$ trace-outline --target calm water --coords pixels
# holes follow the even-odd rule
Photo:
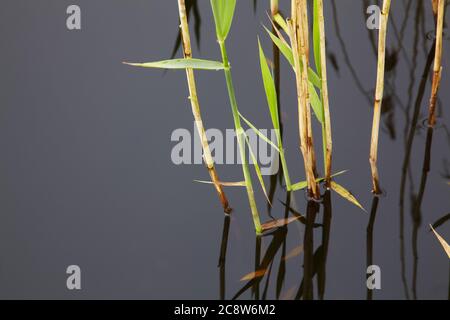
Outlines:
[[[350,170],[335,180],[352,191],[369,213],[364,212],[333,193],[317,214],[301,192],[291,195],[291,207],[309,218],[306,226],[298,221],[264,238],[255,238],[245,192],[234,187],[226,190],[234,211],[231,219],[225,218],[211,186],[193,183],[194,179],[208,179],[203,165],[177,166],[171,163],[171,133],[179,127],[194,131],[184,73],[133,69],[120,64],[124,61],[151,61],[169,57],[177,35],[177,7],[175,1],[77,1],[82,10],[82,31],[68,31],[65,26],[67,2],[42,0],[37,3],[21,0],[6,3],[0,13],[0,148],[0,298],[179,298],[184,299],[283,298],[367,299],[366,270],[368,263],[380,266],[382,289],[373,291],[373,299],[449,299],[449,260],[427,226],[450,211],[449,118],[449,28],[445,29],[442,82],[439,97],[439,123],[432,134],[421,124],[426,115],[431,86],[430,72],[421,83],[433,41],[434,22],[428,1],[394,1],[388,38],[388,67],[379,156],[380,179],[386,195],[377,201],[372,198],[368,158],[372,111],[371,107],[376,75],[376,32],[365,28],[365,8],[376,1],[339,0],[325,6],[335,170]],[[268,25],[265,2],[260,1],[255,14],[251,1],[239,1],[228,47],[241,112],[261,128],[271,128],[260,76],[256,37],[258,34],[268,54],[271,45],[260,24]],[[291,178],[295,181],[304,180],[303,165],[298,146],[294,77],[283,59],[282,66],[281,103],[285,142]],[[206,125],[223,130],[233,126],[222,73],[218,72],[198,72],[198,87]],[[199,1],[201,43],[194,53],[198,57],[219,59],[208,1]],[[73,263],[82,269],[82,291],[66,290],[66,268]],[[271,212],[275,218],[284,218],[286,194],[278,183]],[[236,181],[242,179],[239,165],[220,165],[217,170],[224,181]],[[240,279],[255,270],[266,269],[265,277],[249,283]],[[270,221],[261,191],[257,194],[262,220]],[[450,223],[437,228],[441,235],[450,241]],[[422,170],[429,163],[430,171]]]

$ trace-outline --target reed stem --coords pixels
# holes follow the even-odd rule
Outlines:
[[[308,59],[309,52],[307,6],[306,0],[292,0],[291,5],[292,16],[289,25],[289,35],[293,52],[295,69],[297,92],[299,120],[300,146],[303,157],[308,187],[309,195],[316,199],[320,199],[320,194],[315,175],[316,167],[312,133],[311,115],[308,86],[308,68],[309,64]]]
[[[254,224],[256,233],[261,235],[262,231],[262,227],[260,221],[259,214],[255,200],[248,160],[247,161],[245,142],[245,133],[241,123],[234,88],[230,66],[225,43],[222,39],[218,41],[220,48],[224,67],[224,71],[228,92],[235,128],[240,154],[242,161],[242,168],[244,176],[246,188]]]
[[[323,9],[323,0],[317,0],[317,4],[319,20],[320,48],[321,74],[322,89],[321,89],[324,114],[323,130],[322,137],[323,135],[324,154],[325,176],[325,182],[328,189],[330,187],[331,177],[332,149],[331,116],[330,118],[329,101],[327,81],[326,46],[325,29]]]
[[[200,139],[203,151],[203,159],[208,170],[210,176],[223,207],[225,213],[229,214],[232,210],[229,206],[228,200],[219,181],[218,175],[214,165],[214,163],[209,146],[201,115],[200,106],[197,93],[195,77],[194,72],[192,68],[186,68],[187,81],[190,95],[189,98],[196,126]],[[192,58],[192,53],[190,35],[185,4],[185,0],[178,0],[180,24],[182,35],[183,50],[185,58]]]
[[[429,104],[428,126],[433,128],[436,122],[436,117],[435,113],[436,109],[437,95],[440,85],[442,72],[442,55],[443,33],[443,28],[445,5],[445,0],[439,0],[439,3],[437,5],[437,13],[436,36],[436,44],[434,64],[431,96]]]
[[[372,192],[375,194],[381,194],[377,164],[380,119],[381,115],[381,110],[384,87],[385,61],[386,41],[388,19],[391,2],[391,0],[384,0],[380,20],[379,40],[378,49],[378,54],[377,77],[375,97],[372,130],[371,139],[370,156],[369,160],[371,165],[372,181],[373,188]]]

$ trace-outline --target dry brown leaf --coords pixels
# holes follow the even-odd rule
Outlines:
[[[223,186],[228,187],[244,187],[246,186],[245,181],[231,182],[223,182],[219,181],[218,183]],[[211,181],[195,180],[194,181],[196,182],[206,184],[215,184]]]
[[[431,230],[432,230],[440,243],[444,249],[449,259],[450,259],[450,247],[448,243],[437,233],[431,225],[430,226]]]
[[[274,220],[267,222],[261,225],[263,232],[268,230],[281,227],[289,224],[294,221],[298,220],[301,217],[291,217],[287,219],[282,219]]]
[[[288,254],[283,257],[283,261],[284,259],[285,261],[300,255],[303,251],[303,245],[300,245],[291,250]]]
[[[352,193],[340,185],[333,181],[331,181],[331,189],[338,193],[341,196],[346,199],[360,208],[364,211],[367,212],[364,208],[357,200]]]
[[[256,271],[255,271],[248,274],[244,276],[239,280],[241,281],[246,281],[251,280],[264,276],[267,270],[268,269],[261,269]]]

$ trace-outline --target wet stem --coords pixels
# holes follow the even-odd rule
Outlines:
[[[262,227],[260,221],[259,214],[255,200],[248,160],[247,161],[245,146],[245,133],[241,124],[239,114],[230,67],[226,47],[224,41],[218,40],[222,56],[225,76],[228,92],[231,107],[232,111],[236,134],[242,161],[242,168],[248,197],[256,233],[261,235],[262,231]]]

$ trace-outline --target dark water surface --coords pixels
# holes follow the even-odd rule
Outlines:
[[[377,200],[372,197],[368,158],[372,113],[372,99],[376,76],[376,32],[365,28],[365,8],[376,1],[339,0],[325,2],[325,20],[328,39],[329,90],[334,142],[334,171],[350,170],[335,180],[350,189],[369,212],[364,212],[332,192],[325,213],[322,204],[314,220],[325,225],[313,229],[314,205],[308,206],[302,191],[291,196],[291,206],[309,219],[307,226],[297,221],[269,236],[256,239],[244,189],[226,189],[234,211],[231,219],[225,218],[212,187],[194,183],[193,179],[208,179],[203,165],[177,166],[171,163],[171,133],[179,127],[194,131],[184,73],[137,69],[122,65],[121,61],[151,61],[169,57],[177,35],[177,1],[77,0],[82,10],[82,31],[68,31],[65,26],[67,1],[14,1],[4,3],[0,16],[0,298],[166,298],[207,299],[232,298],[243,289],[240,298],[291,298],[366,299],[366,266],[372,264],[380,266],[382,289],[373,291],[373,299],[449,299],[449,260],[427,225],[450,212],[450,174],[449,129],[450,63],[449,29],[445,29],[442,82],[439,97],[439,121],[433,133],[421,124],[426,116],[431,87],[430,71],[421,83],[433,41],[434,24],[429,1],[393,1],[388,34],[388,67],[379,155],[380,180],[387,195]],[[268,25],[266,14],[269,1],[260,1],[255,15],[251,1],[240,0],[228,44],[240,110],[260,128],[271,128],[260,75],[256,34],[269,54],[271,45],[260,24]],[[303,165],[298,145],[295,80],[284,59],[282,63],[282,117],[290,176],[295,181],[304,180]],[[224,130],[233,127],[223,75],[219,72],[199,72],[197,85],[207,127]],[[220,58],[208,1],[198,1],[202,19],[200,51],[195,49],[194,56],[215,59]],[[73,263],[82,269],[82,291],[66,290],[66,268]],[[226,181],[239,181],[242,173],[238,165],[218,165],[219,176]],[[272,213],[275,218],[284,218],[286,193],[278,185]],[[256,269],[268,268],[262,281],[247,284],[239,279]],[[262,193],[257,191],[262,220],[270,220]],[[437,228],[441,236],[450,241],[450,223]],[[317,153],[321,155],[320,132],[317,126]]]

